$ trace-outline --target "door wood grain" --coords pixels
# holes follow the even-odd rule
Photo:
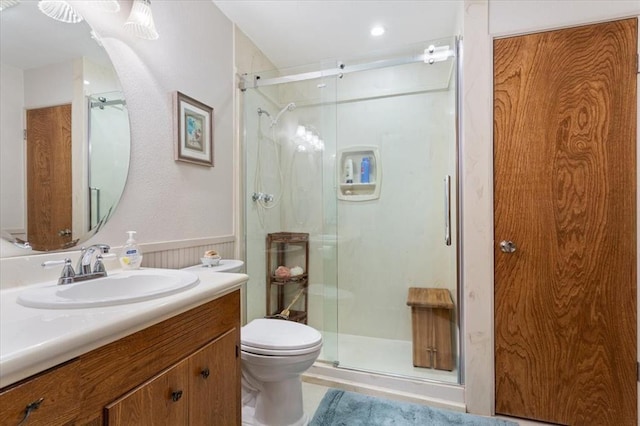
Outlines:
[[[63,232],[72,228],[72,188],[71,169],[72,165],[71,104],[28,110],[27,115],[27,213],[28,241],[35,250],[48,250],[64,248],[72,241],[72,235]]]
[[[494,147],[495,353],[496,413],[570,425],[637,425],[636,358],[637,354],[636,259],[636,78],[637,18],[496,40],[494,44]],[[518,246],[514,253],[503,253],[498,246],[501,240],[511,240]]]

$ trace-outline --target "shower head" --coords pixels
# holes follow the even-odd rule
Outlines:
[[[275,126],[284,112],[288,111],[292,111],[296,108],[296,104],[294,102],[290,102],[292,103],[287,104],[276,116],[272,121],[272,126]]]
[[[296,107],[296,103],[292,102],[288,104],[281,110],[279,112],[274,119],[271,119],[271,124],[270,122],[271,127],[275,126],[284,112],[289,111],[293,111]],[[265,114],[267,117],[271,118],[271,114],[267,111],[259,107],[257,111],[259,115]]]

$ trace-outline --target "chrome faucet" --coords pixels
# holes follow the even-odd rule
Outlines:
[[[65,265],[58,280],[59,285],[69,284],[73,283],[107,276],[107,272],[102,261],[102,254],[109,254],[110,247],[105,244],[97,244],[86,248],[82,248],[75,272],[74,270],[71,259],[67,258],[62,261],[47,261],[42,263],[43,268],[47,268],[62,264]],[[98,253],[92,270],[91,265],[91,261],[94,253]]]
[[[109,254],[110,246],[103,244],[96,244],[89,247],[81,249],[81,254],[76,267],[76,278],[87,275],[102,274],[98,276],[106,276],[106,270],[102,262],[102,254]],[[93,269],[93,272],[91,268],[91,262],[93,255],[97,250],[98,254]],[[90,276],[85,279],[91,278],[95,277]]]

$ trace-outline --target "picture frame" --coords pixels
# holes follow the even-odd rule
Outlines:
[[[175,147],[175,160],[211,167],[214,167],[213,120],[213,108],[178,91],[174,92],[174,125]]]

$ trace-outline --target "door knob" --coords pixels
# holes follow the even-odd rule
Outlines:
[[[515,252],[517,247],[516,246],[516,245],[511,241],[504,240],[500,242],[500,248],[502,252],[507,253],[511,253]]]

